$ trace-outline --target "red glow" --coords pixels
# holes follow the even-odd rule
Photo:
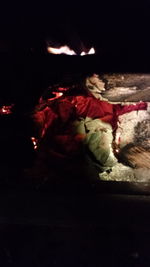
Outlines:
[[[59,87],[58,90],[61,91],[65,91],[69,90],[69,87],[63,88],[64,87]]]

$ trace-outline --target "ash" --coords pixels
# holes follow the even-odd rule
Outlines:
[[[107,181],[112,181],[129,182],[150,182],[150,169],[148,168],[135,168],[135,169],[125,165],[121,163],[117,163],[113,168],[112,166],[112,171],[109,173],[106,171],[100,174],[99,175],[100,180]]]
[[[114,136],[119,136],[120,138],[119,144],[120,148],[121,148],[130,143],[134,143],[138,142],[139,143],[144,141],[149,138],[150,134],[150,103],[148,103],[148,107],[147,110],[132,111],[132,112],[119,116],[118,127],[116,131],[116,135]],[[117,143],[116,137],[115,140]]]
[[[136,180],[135,173],[134,175],[134,170],[130,167],[124,165],[120,163],[118,163],[113,167],[112,168],[112,169],[110,173],[106,171],[104,172],[99,174],[100,180],[109,181],[124,181],[135,182]]]
[[[117,181],[140,182],[150,182],[150,152],[150,104],[149,102],[147,110],[132,111],[132,112],[119,116],[118,128],[117,128],[115,136],[115,142],[118,143],[118,135],[119,137],[119,147],[120,151],[130,146],[135,147],[141,147],[141,151],[138,153],[135,152],[135,159],[139,156],[139,160],[142,159],[138,166],[126,163],[122,157],[116,165],[111,168],[111,170],[100,173],[99,176],[100,180],[109,181]],[[143,152],[143,157],[142,155]]]
[[[150,148],[150,119],[146,119],[142,121],[137,123],[137,126],[135,128],[135,138],[134,138],[136,143],[140,143],[144,146],[142,147],[149,148]]]

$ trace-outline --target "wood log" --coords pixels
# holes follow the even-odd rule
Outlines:
[[[120,151],[119,160],[127,165],[128,165],[134,168],[150,168],[150,149],[148,149],[144,147],[141,146],[143,145],[135,144],[128,144]]]
[[[107,98],[109,101],[116,102],[120,101],[121,102],[135,102],[144,101],[149,102],[150,100],[150,74],[128,74],[124,73],[120,74],[115,73],[113,74],[103,74],[102,77],[105,80],[106,84],[106,90],[103,94],[103,97]]]

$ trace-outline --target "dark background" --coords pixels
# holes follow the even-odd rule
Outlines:
[[[20,4],[15,2],[2,4],[0,12],[1,50],[14,51],[14,50],[21,51],[40,46],[44,39],[47,37],[61,41],[68,42],[73,46],[79,45],[79,42],[85,42],[89,45],[93,44],[97,49],[100,54],[106,53],[116,53],[127,54],[131,52],[139,54],[145,53],[145,49],[149,47],[149,13],[150,5],[148,1],[136,2],[127,1],[123,3],[116,1],[111,2],[107,1],[99,2],[93,1],[90,3],[76,1],[74,2],[51,2],[53,1],[37,3],[33,1],[29,3],[24,1]]]

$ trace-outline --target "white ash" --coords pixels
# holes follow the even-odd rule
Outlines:
[[[130,143],[134,143],[136,138],[136,143],[137,141],[137,135],[142,136],[144,136],[142,132],[143,130],[143,124],[147,125],[147,127],[146,131],[148,131],[150,130],[150,126],[148,126],[148,125],[150,121],[150,114],[148,109],[146,110],[132,111],[132,112],[124,114],[120,116],[119,117],[118,127],[116,132],[116,136],[120,136],[120,148],[121,148]],[[141,125],[138,131],[137,130],[138,125]],[[144,121],[147,121],[147,123],[144,123]],[[150,133],[146,134],[150,136]],[[141,131],[140,135],[139,132],[139,131]],[[142,124],[140,123],[143,122]]]
[[[148,119],[137,123],[137,126],[135,128],[135,136],[134,141],[137,143],[141,143],[145,148],[149,148],[150,146],[150,119]]]
[[[136,168],[138,169],[134,169],[134,172],[136,179],[137,182],[150,182],[150,169],[146,168]]]
[[[150,103],[148,103],[148,105],[147,110],[132,111],[132,112],[119,116],[118,128],[117,128],[115,141],[118,142],[118,136],[120,137],[119,142],[119,147],[122,148],[128,144],[131,143],[136,143],[140,144],[146,148],[150,148]],[[133,168],[125,165],[121,163],[117,163],[116,165],[109,170],[109,172],[105,171],[105,172],[99,174],[99,176],[100,180],[111,181],[118,181],[139,182],[150,182],[150,169],[148,168]]]
[[[107,172],[107,171],[104,172],[99,174],[99,179],[105,181],[115,181],[132,182],[150,182],[150,169],[146,168],[136,168],[134,169],[130,167],[126,166],[121,163],[117,163],[114,167],[113,166],[111,172]]]
[[[134,182],[136,181],[135,172],[134,174],[134,169],[133,169],[130,167],[126,166],[121,163],[117,163],[114,167],[113,166],[110,173],[106,171],[102,173],[99,174],[99,176],[100,180],[109,181],[125,181]]]

